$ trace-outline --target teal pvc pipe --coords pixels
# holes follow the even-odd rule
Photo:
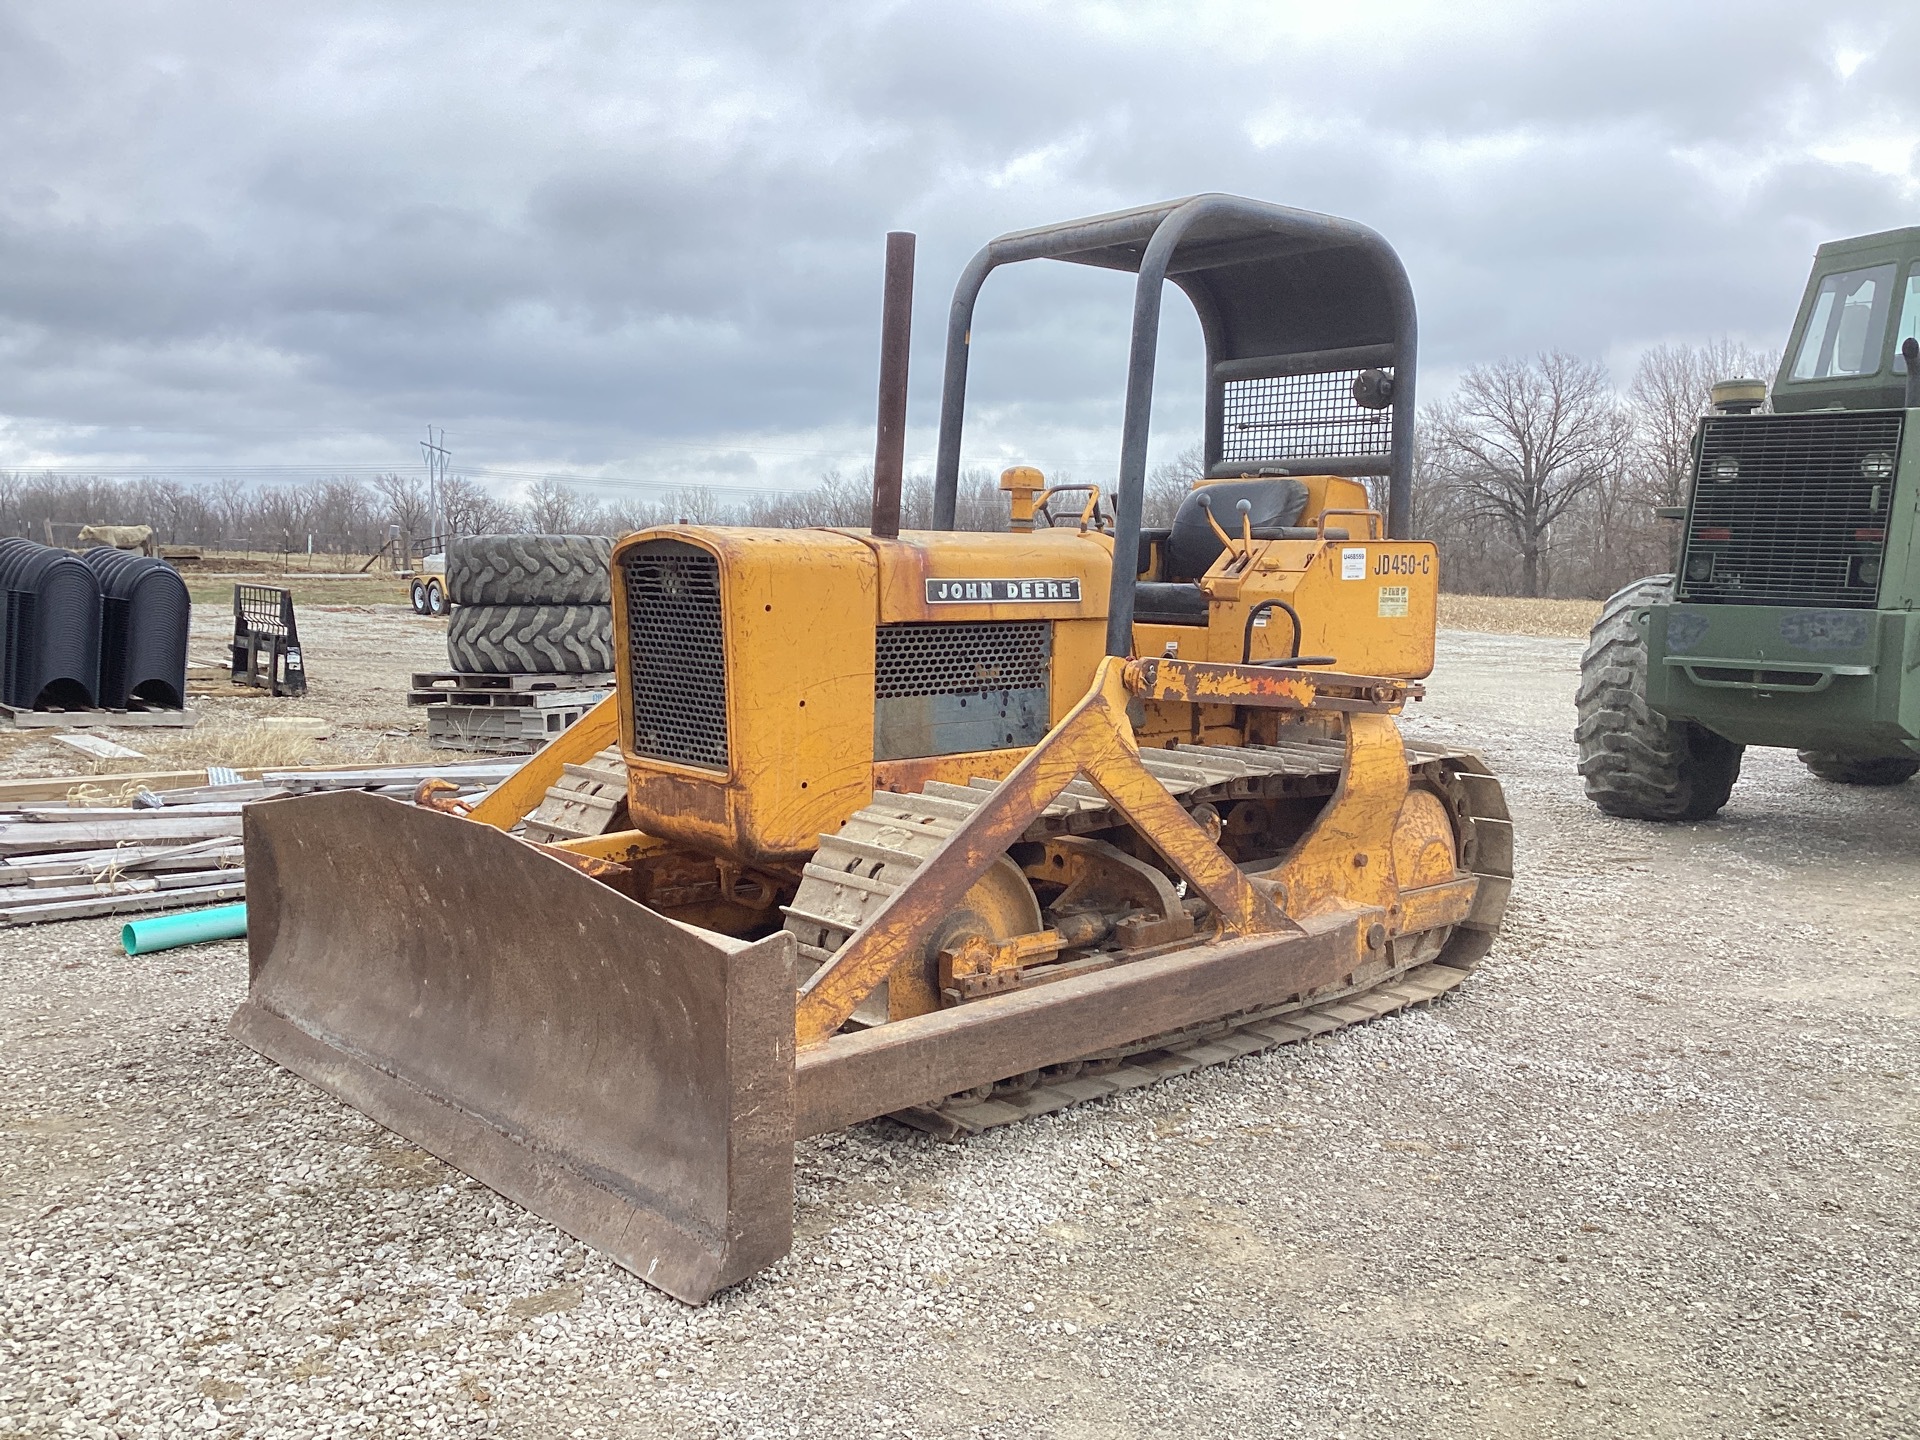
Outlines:
[[[150,953],[180,946],[243,936],[247,933],[246,903],[239,903],[200,910],[160,915],[128,923],[122,927],[122,945],[129,956]]]

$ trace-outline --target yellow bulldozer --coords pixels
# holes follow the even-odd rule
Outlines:
[[[1405,740],[1394,720],[1432,667],[1438,570],[1434,546],[1409,538],[1416,309],[1396,253],[1363,225],[1234,197],[1203,196],[1001,236],[968,265],[950,309],[932,530],[899,531],[912,236],[890,236],[873,524],[865,529],[780,530],[675,524],[625,535],[611,557],[617,693],[470,809],[427,786],[411,805],[361,792],[283,800],[247,812],[251,992],[232,1023],[236,1036],[667,1291],[694,1303],[778,1260],[792,1243],[795,1140],[885,1115],[956,1137],[1436,999],[1456,985],[1493,943],[1511,882],[1511,829],[1499,784],[1473,754]],[[1007,532],[954,530],[973,304],[991,270],[1039,258],[1135,274],[1131,357],[1116,485],[1053,488],[1026,466],[1005,473]],[[1141,528],[1161,299],[1169,281],[1193,302],[1205,341],[1205,470],[1166,529]],[[1383,479],[1384,514],[1358,476]]]

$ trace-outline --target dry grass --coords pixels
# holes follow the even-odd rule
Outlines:
[[[214,765],[236,768],[291,768],[304,765],[367,766],[394,764],[447,763],[464,757],[427,749],[419,740],[383,737],[368,745],[340,746],[321,739],[248,720],[222,724],[218,716],[208,715],[193,729],[159,737],[150,731],[133,742],[147,758],[103,763],[95,773],[105,776],[117,771],[192,770]],[[343,740],[357,738],[337,732]]]
[[[1515,635],[1563,638],[1585,638],[1601,612],[1600,601],[1519,598],[1444,594],[1439,597],[1438,624],[1440,628]]]
[[[146,768],[171,769],[200,768],[210,764],[237,768],[258,767],[290,767],[309,763],[320,742],[313,736],[287,732],[253,722],[222,726],[212,722],[210,717],[194,728],[142,746],[149,758]]]

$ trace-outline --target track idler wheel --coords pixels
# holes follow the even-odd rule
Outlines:
[[[1045,929],[1040,907],[1032,889],[1019,867],[1009,857],[1001,856],[966,894],[958,909],[937,930],[921,954],[902,963],[890,974],[886,989],[887,1019],[896,1020],[938,1009],[942,1004],[940,967],[942,955],[978,941],[991,947]]]

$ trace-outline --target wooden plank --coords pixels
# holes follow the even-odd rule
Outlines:
[[[68,901],[115,895],[151,894],[223,883],[243,883],[244,876],[237,870],[221,871],[202,862],[199,868],[190,872],[78,883],[36,885],[14,896],[6,908],[12,911],[33,910]]]
[[[148,853],[138,860],[123,861],[117,856],[110,860],[30,872],[6,882],[27,891],[36,892],[78,884],[112,884],[108,877],[137,879],[165,875],[187,875],[225,870],[238,873],[244,858],[243,846],[234,844],[221,849],[209,850],[197,845],[172,846],[173,853]],[[177,879],[172,883],[187,883]]]
[[[68,822],[91,823],[113,821],[141,823],[186,816],[238,816],[244,807],[242,801],[219,801],[191,804],[138,807],[75,807],[52,805],[24,805],[14,812],[25,821],[38,824]]]
[[[127,759],[140,760],[148,758],[144,753],[116,743],[97,735],[60,733],[52,737],[55,742],[96,759],[107,760],[120,760]]]
[[[0,855],[15,855],[49,851],[110,847],[121,841],[198,840],[222,836],[241,836],[241,816],[172,817],[162,813],[160,818],[150,821],[63,824],[39,822],[0,825]]]
[[[1193,947],[843,1035],[800,1051],[796,1063],[796,1122],[798,1136],[825,1133],[905,1107],[930,1103],[992,1081],[1235,1013],[1281,1003],[1297,994],[1342,982],[1362,952],[1352,920],[1317,918],[1298,935],[1271,935]]]
[[[103,787],[115,790],[131,785],[156,791],[206,784],[206,771],[195,769],[182,771],[136,772],[96,775],[69,775],[0,780],[0,806],[23,802],[65,799],[70,791],[80,787]]]
[[[13,926],[62,920],[124,914],[147,913],[166,910],[227,903],[244,898],[244,881],[144,894],[75,901],[37,907],[0,908],[0,925]]]
[[[331,776],[354,777],[354,789],[366,783],[405,783],[406,778],[425,778],[431,774],[456,778],[471,771],[486,784],[505,777],[515,766],[493,762],[448,762],[440,765],[424,764],[385,767],[347,766],[317,767],[249,767],[230,770],[223,767],[169,771],[129,772],[99,775],[70,775],[0,780],[0,806],[23,802],[65,799],[70,791],[79,787],[104,787],[117,791],[132,785],[158,793],[172,790],[208,787],[210,775],[216,768],[244,779],[276,781],[293,777],[313,779]],[[402,778],[365,781],[358,777],[377,777],[386,775]]]
[[[142,846],[120,846],[109,848],[35,854],[0,860],[0,886],[22,883],[34,876],[51,873],[71,873],[115,867],[126,869],[156,858],[212,854],[238,847],[238,842],[229,837],[197,842]]]

